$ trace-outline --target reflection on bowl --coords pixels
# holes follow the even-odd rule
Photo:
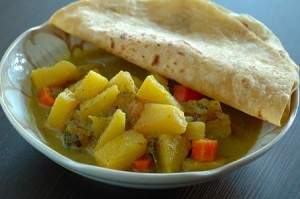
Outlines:
[[[245,156],[239,159],[219,168],[207,171],[170,173],[137,173],[124,171],[120,171],[103,168],[96,166],[79,163],[64,156],[49,147],[35,124],[29,116],[31,114],[28,105],[32,93],[29,75],[32,69],[44,66],[52,65],[60,60],[68,57],[78,49],[83,51],[92,47],[91,45],[85,42],[46,24],[33,28],[20,35],[9,48],[3,57],[0,67],[1,76],[0,83],[1,104],[3,109],[9,120],[22,137],[38,150],[54,161],[66,168],[79,174],[98,181],[125,187],[140,188],[169,188],[180,187],[204,182],[210,180],[234,170],[254,160],[262,155],[266,152],[285,135],[295,118],[298,107],[298,91],[292,96],[291,113],[288,120],[284,126],[280,128],[264,122],[262,130],[255,145],[251,149]]]

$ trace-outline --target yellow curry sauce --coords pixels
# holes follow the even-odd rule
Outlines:
[[[247,153],[255,143],[262,127],[262,121],[232,108],[222,104],[223,112],[230,116],[232,133],[230,136],[219,140],[218,153],[218,157],[225,158],[227,163],[231,162],[241,157]],[[32,111],[32,117],[41,133],[40,135],[51,148],[73,160],[83,163],[97,165],[91,151],[81,148],[74,150],[71,148],[65,148],[63,142],[63,133],[47,128],[45,125],[50,109],[50,108],[41,107],[37,102],[35,95],[34,94],[29,104]],[[69,61],[78,66],[82,65],[86,65],[86,70],[90,70],[87,64],[97,64],[99,67],[100,74],[110,79],[121,70],[128,72],[142,80],[148,75],[147,71],[125,61],[102,50],[91,50],[89,51],[81,52],[70,58]]]

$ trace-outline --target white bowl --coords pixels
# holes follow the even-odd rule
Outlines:
[[[281,128],[273,126],[265,122],[261,133],[256,143],[248,153],[243,157],[233,162],[219,168],[207,171],[170,173],[171,174],[159,173],[138,173],[108,169],[76,162],[62,155],[49,147],[43,139],[36,126],[29,116],[28,100],[32,94],[31,89],[30,73],[34,68],[42,66],[52,65],[61,59],[68,56],[77,48],[84,50],[91,47],[91,45],[83,41],[44,23],[43,25],[30,29],[17,38],[8,49],[1,60],[0,67],[1,78],[0,83],[1,104],[3,109],[9,120],[21,136],[34,147],[48,157],[62,166],[72,171],[84,176],[101,182],[126,187],[137,188],[156,189],[180,187],[200,183],[211,180],[236,169],[254,160],[262,155],[266,152],[285,135],[295,118],[298,107],[298,90],[293,96],[290,118],[288,122]]]

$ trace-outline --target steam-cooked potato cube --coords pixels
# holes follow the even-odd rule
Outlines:
[[[101,135],[96,146],[94,150],[96,151],[103,146],[110,140],[119,135],[123,134],[125,131],[125,124],[126,122],[125,113],[120,110],[121,109],[117,109],[108,125],[105,130]]]
[[[109,109],[114,102],[117,97],[117,96],[119,93],[119,91],[116,85],[113,86],[108,88],[99,94],[95,97],[91,99],[87,100],[80,104],[80,110],[76,112],[81,118],[86,119],[87,119],[89,115],[96,115],[104,111]]]
[[[73,64],[67,61],[61,61],[59,62],[53,66],[49,67],[39,68],[32,71],[31,76],[32,81],[37,91],[43,87],[50,86],[62,86],[71,81],[76,80],[79,78],[79,71],[77,67]]]
[[[124,170],[128,170],[136,159],[140,158],[146,152],[147,148],[147,140],[143,136],[143,135],[132,130],[124,133],[116,137],[109,141],[102,147],[94,151],[94,155],[95,159],[99,166],[113,169]]]
[[[74,93],[73,93],[67,89],[65,90],[59,94],[55,100],[54,104],[51,109],[50,113],[47,119],[46,124],[51,127],[54,128],[62,130],[66,127],[66,121],[69,117],[72,111],[76,108],[79,103],[79,101],[75,98]]]
[[[167,104],[175,106],[179,108],[180,109],[182,108],[178,101],[172,96],[172,94],[167,91],[164,86],[159,83],[154,77],[153,75],[149,75],[144,81],[137,93],[137,97],[143,100],[145,100],[152,103],[165,104]]]
[[[188,122],[187,127],[185,132],[185,136],[186,134],[187,139],[191,140],[195,140],[200,139],[205,137],[205,124],[204,122],[196,121],[194,122]]]
[[[143,134],[148,137],[153,137],[162,134],[169,134],[176,135],[184,133],[186,129],[187,123],[183,112],[174,106],[162,104],[146,103],[143,110],[140,115],[140,117],[134,127],[135,130]]]
[[[81,101],[82,101],[93,98],[94,97],[100,93],[106,85],[108,81],[105,77],[93,71],[89,71],[89,72],[77,86],[75,89],[75,96]]]
[[[181,170],[182,164],[184,160],[188,154],[191,147],[191,144],[185,137],[177,135],[160,135],[158,138],[157,146],[157,150],[159,169],[162,172],[177,172]]]
[[[202,171],[214,169],[222,166],[226,164],[226,159],[222,158],[217,159],[216,161],[204,162],[196,160],[189,158],[188,158],[184,160],[183,165],[183,171],[187,171],[185,172],[192,171]]]
[[[137,89],[137,87],[136,87],[133,79],[130,73],[128,72],[121,71],[117,74],[108,82],[107,87],[109,87],[113,85],[117,85],[120,92],[135,93],[136,93]]]

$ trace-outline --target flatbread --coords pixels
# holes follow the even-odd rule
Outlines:
[[[237,14],[209,1],[202,0],[87,0],[72,3],[54,13],[48,22],[68,33],[76,36],[148,70],[156,72],[202,93],[207,96],[218,100],[248,114],[270,122],[278,126],[282,126],[282,116],[288,112],[292,93],[297,89],[299,80],[298,67],[290,58],[278,39],[271,31],[260,22],[249,16]]]

